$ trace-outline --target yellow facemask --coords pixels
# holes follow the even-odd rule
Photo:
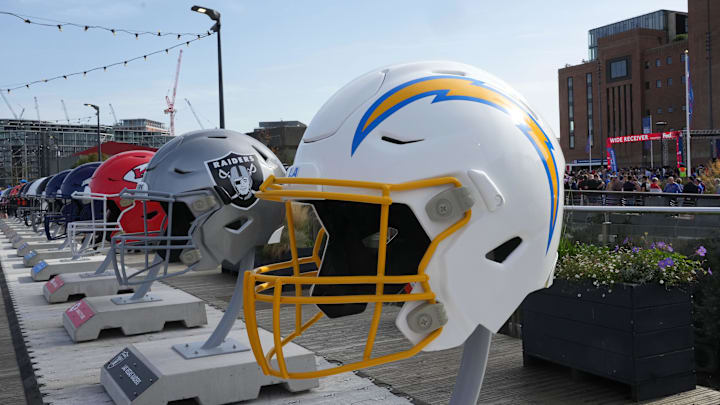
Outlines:
[[[249,341],[254,355],[264,374],[286,379],[299,379],[318,378],[409,358],[424,348],[442,332],[442,327],[434,330],[408,350],[373,358],[372,351],[384,303],[419,301],[434,303],[436,298],[430,287],[429,278],[425,270],[439,243],[469,222],[472,210],[465,211],[462,218],[437,235],[430,243],[421,260],[415,275],[390,276],[385,274],[386,260],[386,243],[378,243],[377,269],[375,275],[347,276],[318,276],[318,270],[300,272],[300,265],[312,263],[319,269],[321,265],[320,251],[325,234],[324,228],[316,236],[312,256],[299,258],[291,205],[291,199],[305,200],[316,199],[356,202],[380,205],[379,241],[387,241],[389,209],[393,201],[391,195],[395,192],[448,185],[456,187],[463,187],[455,177],[443,177],[397,184],[389,184],[358,181],[309,178],[276,178],[271,175],[254,195],[261,199],[285,203],[287,224],[291,255],[291,260],[257,268],[244,274],[244,313]],[[362,359],[356,362],[322,370],[303,372],[288,372],[283,353],[283,346],[290,342],[324,316],[320,311],[306,322],[302,323],[302,304],[348,304],[352,303],[375,303],[374,311]],[[351,285],[356,284],[375,284],[375,295],[302,296],[302,287],[317,284]],[[273,315],[272,322],[274,345],[266,354],[260,341],[255,310],[257,301],[272,304]],[[283,338],[280,326],[280,305],[295,305],[295,324],[292,332]],[[368,190],[367,194],[346,193],[288,189],[283,185],[301,185],[352,188]],[[423,292],[403,294],[386,294],[383,287],[387,284],[404,284],[419,283]],[[295,296],[282,296],[283,285],[295,285]],[[267,272],[292,268],[292,276],[271,275]],[[272,359],[276,358],[278,368],[271,367]]]

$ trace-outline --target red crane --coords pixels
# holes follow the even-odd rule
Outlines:
[[[179,74],[181,65],[182,53],[182,48],[179,53],[174,83],[172,90],[172,98],[169,98],[166,94],[166,98],[167,108],[163,111],[167,114],[170,114],[170,135],[173,136],[175,135],[174,118],[176,111],[174,107],[178,82]]]

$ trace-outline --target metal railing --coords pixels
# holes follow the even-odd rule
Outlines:
[[[720,207],[720,194],[697,194],[675,193],[639,192],[609,191],[593,190],[565,190],[565,206],[652,206],[659,207],[663,206],[670,207]]]

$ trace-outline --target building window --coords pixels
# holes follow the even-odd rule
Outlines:
[[[657,114],[661,114],[663,113],[663,109],[662,108],[658,108],[657,110]]]
[[[686,80],[686,78],[684,74],[682,77],[681,75],[681,83],[685,84]]]
[[[673,82],[672,78],[668,78],[667,81],[667,85],[670,86],[671,86]]]
[[[670,65],[671,63],[672,65],[672,58],[671,56],[667,56],[666,59],[666,64]]]
[[[670,113],[674,112],[674,108],[671,106],[667,108],[667,112]]]
[[[661,66],[661,62],[659,58],[657,60],[656,58],[655,65],[656,67],[660,67]]]
[[[628,76],[628,59],[620,59],[622,60],[610,61],[610,79],[619,79],[624,78]]]
[[[684,105],[682,105],[681,110],[684,111],[686,110],[686,106]]]
[[[680,61],[683,62],[685,61],[685,54],[683,53],[681,53],[680,57]]]
[[[588,141],[587,141],[591,148],[594,146],[593,137],[593,96],[592,77],[592,73],[586,73],[586,82],[587,104],[587,119],[588,137]]]
[[[650,83],[651,82],[647,81],[645,83],[645,89],[650,89]]]
[[[656,83],[656,88],[661,88],[662,86],[662,82],[661,80],[657,80]]]
[[[572,76],[567,78],[568,100],[568,113],[569,135],[569,148],[574,150],[575,146],[574,121],[574,109],[573,80]]]
[[[645,69],[649,69],[650,66],[649,61],[645,61],[644,63],[644,67]]]

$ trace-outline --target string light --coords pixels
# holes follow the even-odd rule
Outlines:
[[[79,28],[88,31],[92,29],[104,30],[110,32],[114,35],[121,33],[132,35],[137,39],[142,35],[159,36],[157,37],[168,36],[175,36],[179,39],[184,36],[196,36],[199,34],[184,32],[180,33],[176,32],[148,31],[138,31],[95,25],[72,23],[73,22],[60,21],[44,18],[32,16],[27,16],[5,11],[0,11],[0,14],[16,17],[25,23],[56,28],[62,33],[63,26],[70,26]],[[35,21],[35,20],[48,21],[48,23]]]
[[[67,79],[70,77],[82,74],[83,77],[86,77],[87,73],[99,70],[107,71],[108,68],[121,65],[126,66],[131,62],[141,59],[147,60],[148,57],[164,52],[168,55],[170,50],[184,45],[189,46],[190,43],[208,37],[214,33],[208,33],[188,41],[182,42],[167,48],[162,49],[140,56],[102,66],[92,68],[82,71],[64,74],[49,78],[41,79],[24,84],[16,85],[18,86],[0,89],[0,91],[6,91],[9,93],[13,90],[22,88],[24,87],[29,89],[31,85],[39,83],[45,83],[59,79]]]

